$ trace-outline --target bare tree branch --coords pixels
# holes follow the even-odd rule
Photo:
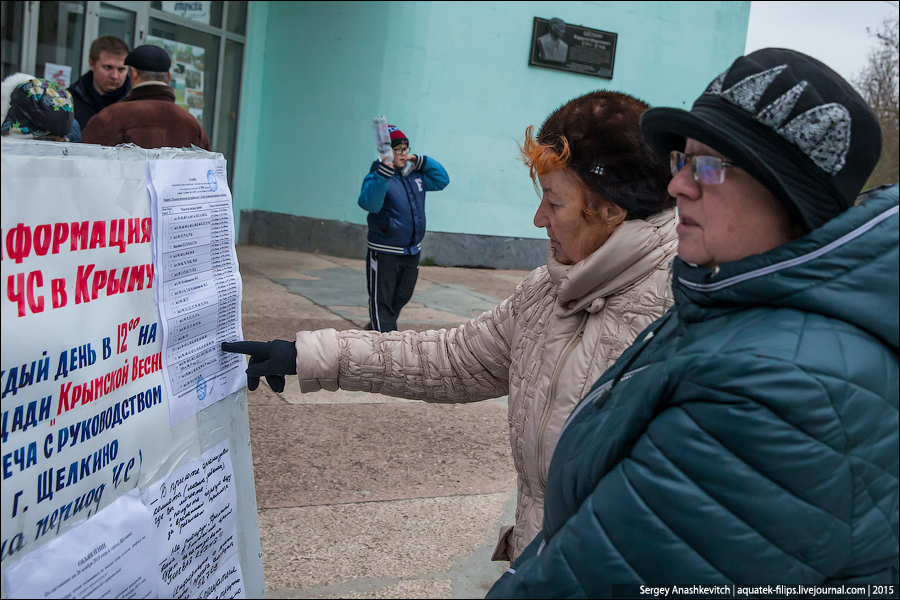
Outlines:
[[[882,128],[882,151],[880,159],[865,187],[869,188],[888,183],[897,183],[900,178],[900,133],[898,115],[898,91],[900,87],[900,60],[897,55],[900,50],[900,19],[893,17],[884,20],[879,30],[875,33],[869,32],[876,42],[874,48],[870,51],[868,64],[854,80],[854,85],[876,114]]]

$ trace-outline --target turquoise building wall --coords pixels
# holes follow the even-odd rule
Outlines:
[[[254,210],[364,225],[366,214],[356,203],[362,181],[375,157],[372,117],[383,114],[410,137],[412,152],[433,156],[447,168],[451,183],[444,191],[429,194],[426,206],[429,231],[478,235],[544,238],[546,234],[531,223],[539,199],[517,154],[527,125],[539,127],[551,111],[572,98],[600,88],[630,93],[655,106],[689,107],[705,86],[743,52],[751,2],[252,2],[250,6],[234,184],[235,212]],[[618,33],[613,80],[527,66],[534,16]]]

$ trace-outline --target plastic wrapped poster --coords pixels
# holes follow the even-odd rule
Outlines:
[[[379,160],[382,161],[386,158],[392,158],[393,156],[388,129],[388,124],[385,116],[376,116],[373,120],[373,128],[375,132],[376,142],[376,147]]]

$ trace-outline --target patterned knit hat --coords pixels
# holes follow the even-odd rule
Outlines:
[[[672,108],[653,108],[644,113],[641,123],[644,136],[660,157],[666,157],[671,150],[684,150],[685,138],[692,138],[715,149],[749,173],[780,199],[808,230],[815,229],[850,207],[877,163],[881,150],[881,130],[875,114],[860,95],[834,71],[819,61],[794,50],[767,48],[737,59],[730,68],[715,79],[695,102],[690,112]]]
[[[397,146],[403,144],[409,145],[409,140],[401,130],[394,125],[388,125],[388,131],[390,136],[391,144],[392,148]]]
[[[0,127],[0,135],[16,134],[31,135],[36,138],[51,136],[65,137],[71,133],[74,119],[74,106],[72,98],[68,91],[45,79],[31,78],[15,86],[9,95],[9,108]]]

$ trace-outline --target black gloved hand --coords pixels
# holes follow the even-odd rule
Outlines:
[[[282,340],[275,340],[268,342],[244,341],[240,342],[224,342],[221,346],[222,350],[226,352],[246,354],[250,356],[249,366],[246,371],[249,391],[257,390],[261,376],[265,376],[267,382],[273,391],[281,393],[285,386],[285,375],[296,375],[296,362],[297,352],[293,342]]]

